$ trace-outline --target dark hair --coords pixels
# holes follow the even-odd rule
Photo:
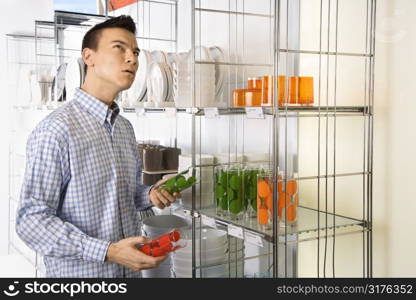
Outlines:
[[[82,51],[84,48],[88,48],[96,50],[98,46],[99,37],[103,29],[110,28],[120,28],[125,29],[134,34],[136,34],[136,26],[133,20],[130,16],[122,15],[117,17],[111,18],[103,22],[96,25],[89,30],[85,35],[82,42]]]

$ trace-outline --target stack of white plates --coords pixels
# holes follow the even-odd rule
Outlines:
[[[147,50],[141,49],[138,59],[138,69],[131,87],[126,91],[125,99],[126,100],[122,102],[127,106],[132,107],[140,106],[147,98],[147,81],[149,70],[152,60],[152,56]]]
[[[199,229],[196,230],[196,253],[195,251],[196,266],[205,266],[212,265],[208,267],[197,268],[196,277],[217,278],[241,276],[243,273],[243,245],[242,241],[238,242],[231,238],[229,245],[226,232],[213,229],[202,229],[202,240],[199,242]],[[192,277],[192,239],[188,239],[186,247],[175,252],[172,257],[172,275],[177,278],[187,278]],[[231,260],[238,260],[235,262],[228,262],[229,258]],[[188,235],[191,236],[190,230]]]
[[[155,50],[151,52],[151,56],[152,56],[154,62],[165,63],[169,62],[168,61],[168,58],[166,53],[162,51],[158,50]]]
[[[196,101],[195,105],[199,107],[205,107],[216,106],[215,97],[215,84],[216,80],[215,75],[215,65],[210,63],[215,62],[211,55],[209,50],[205,47],[197,47],[195,50],[195,57],[197,61],[203,62],[207,62],[207,64],[201,63],[195,64],[195,81]],[[178,107],[190,107],[192,104],[192,97],[191,93],[192,89],[191,82],[192,67],[191,52],[189,52],[184,55],[179,55],[172,65],[174,82],[173,83],[174,97],[175,105]]]
[[[162,51],[156,50],[151,52],[152,62],[148,71],[147,86],[148,91],[147,100],[144,106],[169,107],[174,106],[173,97],[173,84],[174,86],[172,68],[169,61],[173,61],[175,55],[171,54],[169,55]]]
[[[148,90],[148,101],[155,103],[156,106],[161,107],[167,106],[166,103],[168,102],[172,103],[173,95],[173,81],[172,72],[170,67],[167,63],[161,62],[153,62],[150,68],[149,77],[147,82]]]
[[[151,107],[169,107],[173,106],[182,107],[190,107],[192,104],[191,72],[192,73],[191,55],[190,51],[183,53],[168,53],[158,50],[150,52],[141,48],[139,59],[139,67],[134,81],[132,85],[121,98],[121,104],[125,107],[136,107],[140,106]],[[212,64],[212,62],[224,62],[224,55],[223,50],[219,47],[215,46],[210,48],[202,47],[196,47],[195,52],[195,57],[197,61],[208,62],[195,65],[195,76],[196,106],[201,107],[221,106],[223,102],[224,71],[224,65]],[[74,76],[73,82],[78,81]]]

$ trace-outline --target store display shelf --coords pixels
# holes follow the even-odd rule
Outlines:
[[[211,118],[214,116],[225,115],[241,115],[246,114],[248,118],[262,118],[266,115],[273,115],[273,108],[269,107],[205,107],[192,107],[186,108],[164,107],[123,107],[122,109],[123,113],[135,113],[138,115],[143,115],[149,113],[156,113],[165,114],[169,116],[173,116],[177,113],[182,113],[193,114],[197,116],[205,116]],[[371,115],[371,111],[368,106],[289,106],[276,108],[275,113],[284,118],[313,117],[359,117]],[[36,106],[32,105],[27,105],[13,106],[12,109],[18,111],[52,111],[67,102],[62,102],[58,105],[40,105]],[[256,116],[252,117],[253,111]]]
[[[166,39],[160,38],[148,37],[140,36],[136,36],[137,39],[146,40],[154,41],[171,42],[177,42],[177,40],[173,39]]]
[[[303,116],[307,117],[332,115],[341,116],[353,116],[351,115],[360,116],[367,115],[371,112],[368,106],[295,106],[289,106],[285,107],[280,107],[276,108],[276,112],[283,117],[290,114],[290,116]],[[198,116],[204,116],[207,110],[215,110],[217,115],[247,114],[246,108],[261,110],[264,115],[273,115],[273,107],[205,107],[207,108],[199,107],[190,107],[188,108],[174,108],[177,112],[194,114]],[[162,113],[169,112],[173,108],[162,108],[126,107],[122,109],[126,113],[135,113],[139,112],[148,113]],[[298,115],[294,115],[291,113],[299,113]]]
[[[265,64],[255,63],[247,63],[229,62],[220,62],[202,61],[197,60],[196,59],[195,64],[214,65],[236,66],[255,67],[273,67],[273,64],[269,64],[263,63]]]
[[[243,15],[246,16],[255,16],[265,18],[273,18],[273,15],[265,14],[253,13],[240,11],[222,10],[215,9],[201,8],[197,8],[197,7],[193,9],[198,12],[216,13],[225,14]]]
[[[123,107],[122,110],[126,113],[159,113],[172,112],[173,109],[175,111],[173,112],[178,112],[182,113],[186,112],[187,113],[192,113],[192,109],[188,108],[184,108],[166,107]]]
[[[309,50],[289,49],[280,49],[276,51],[282,53],[305,54],[314,54],[321,55],[340,56],[352,56],[370,58],[374,56],[373,54],[359,53],[338,52],[323,51]]]
[[[305,116],[325,116],[330,114],[343,115],[347,114],[360,115],[365,115],[368,111],[367,107],[363,106],[296,106],[286,106],[284,107],[279,107],[275,110],[281,117],[290,116],[294,117]],[[228,108],[218,108],[218,115],[239,114],[249,114],[247,108],[254,110],[259,110],[261,114],[268,115],[273,115],[273,107],[232,107]],[[199,109],[196,115],[203,115],[206,113],[206,109]],[[293,113],[299,113],[294,115]]]
[[[174,5],[179,1],[177,0],[168,0],[160,1],[162,0],[157,1],[153,0],[141,0],[141,2],[152,3],[162,4],[169,5]]]
[[[300,206],[298,212],[298,220],[296,225],[292,226],[280,226],[279,233],[279,243],[285,243],[285,236],[289,236],[305,234],[305,240],[317,239],[322,235],[322,231],[343,228],[351,229],[350,231],[357,231],[357,225],[361,230],[367,226],[364,221],[348,217],[335,214],[329,212],[319,211],[309,208]],[[199,210],[204,225],[226,230],[230,233],[230,226],[235,230],[240,237],[246,239],[250,235],[250,240],[254,238],[253,243],[261,243],[256,238],[260,238],[266,241],[273,242],[273,233],[272,229],[268,230],[263,230],[257,222],[257,218],[243,218],[240,220],[234,220],[225,216],[217,216],[215,208],[208,208]],[[302,241],[302,235],[295,241],[298,242]],[[312,236],[308,233],[314,233]]]
[[[7,37],[9,37],[17,39],[25,39],[34,40],[35,38],[35,36],[34,35],[20,34],[6,34]],[[54,37],[46,36],[36,36],[36,39],[41,40],[49,40],[53,41],[54,39]]]
[[[173,174],[178,172],[178,170],[164,170],[152,171],[142,170],[142,172],[150,175],[157,174]]]
[[[14,110],[21,111],[52,111],[65,104],[67,102],[59,102],[59,104],[51,105],[44,105],[46,104],[40,105],[16,105],[12,106],[13,111]]]
[[[95,24],[106,20],[106,16],[102,15],[92,14],[81,13],[77,12],[59,11],[55,11],[55,22],[52,22],[54,25],[59,26],[69,25],[74,26],[91,27],[91,25],[95,25]]]

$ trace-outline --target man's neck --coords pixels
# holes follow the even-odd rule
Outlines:
[[[105,84],[91,84],[90,79],[89,81],[87,77],[85,81],[82,85],[81,89],[109,106],[112,104],[116,97],[118,93],[112,90]]]

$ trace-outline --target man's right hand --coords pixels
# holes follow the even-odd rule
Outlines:
[[[111,243],[107,250],[106,261],[110,262],[114,262],[122,265],[136,272],[146,269],[156,268],[167,256],[155,257],[149,256],[140,251],[135,245],[138,244],[147,244],[152,240],[142,236],[137,237],[132,237],[121,240],[115,243]]]

